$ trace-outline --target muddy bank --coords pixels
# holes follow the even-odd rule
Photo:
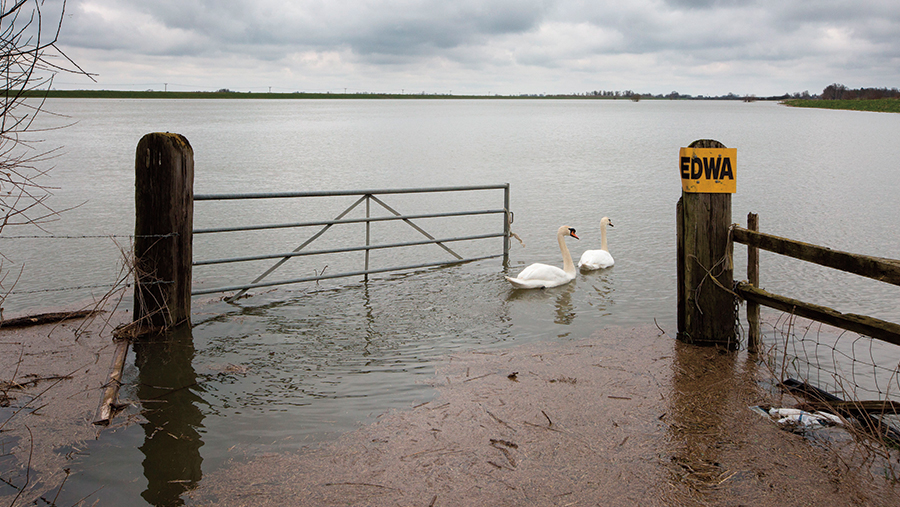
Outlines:
[[[840,430],[802,435],[785,431],[746,408],[752,405],[792,406],[797,402],[774,389],[760,388],[771,375],[744,354],[727,354],[680,344],[652,327],[605,330],[588,339],[464,353],[449,358],[432,381],[440,395],[429,403],[389,413],[332,443],[298,453],[248,457],[233,461],[222,470],[204,471],[199,488],[184,495],[187,505],[607,505],[898,505],[898,492],[863,466],[871,455]],[[125,314],[108,323],[103,319],[0,331],[0,381],[16,381],[17,387],[5,386],[2,393],[15,399],[3,412],[1,479],[20,485],[30,473],[28,488],[15,505],[39,502],[40,492],[57,491],[83,443],[97,437],[93,419],[113,354],[112,327],[129,319]],[[3,486],[0,503],[9,505],[17,492]],[[135,420],[120,416],[113,425],[133,424]],[[27,407],[10,419],[13,408]]]
[[[253,457],[231,463],[225,470],[205,474],[201,486],[184,497],[190,505],[366,505],[374,506],[503,505],[898,505],[898,491],[857,464],[867,456],[840,429],[812,439],[786,431],[748,409],[752,405],[790,406],[796,401],[773,389],[761,389],[759,381],[769,375],[744,354],[727,354],[680,344],[651,327],[605,330],[584,341],[538,344],[491,352],[477,351],[451,357],[433,381],[440,394],[436,400],[407,410],[392,412],[328,445],[296,454]]]
[[[100,399],[101,389],[107,379],[114,349],[112,334],[115,326],[130,321],[130,313],[123,312],[115,314],[102,313],[86,319],[77,319],[32,326],[0,328],[0,452],[0,501],[6,505],[19,493],[16,488],[27,485],[19,497],[21,503],[28,503],[43,491],[63,483],[67,475],[66,471],[86,441],[96,438],[98,429],[92,424]]]

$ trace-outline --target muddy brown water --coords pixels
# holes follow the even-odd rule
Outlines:
[[[265,456],[234,462],[222,472],[206,476],[199,489],[188,494],[190,504],[267,505],[605,505],[897,505],[897,491],[870,474],[851,469],[852,454],[839,436],[826,441],[844,448],[842,457],[836,448],[784,430],[748,409],[750,405],[796,402],[759,386],[758,380],[767,374],[747,356],[680,344],[652,327],[602,330],[588,340],[523,346],[496,352],[472,352],[451,357],[433,381],[441,396],[412,410],[394,411],[331,444],[297,454]]]
[[[870,455],[839,431],[824,438],[787,432],[748,409],[748,405],[793,405],[796,401],[767,386],[768,372],[744,354],[725,353],[678,343],[653,326],[605,329],[584,340],[532,344],[500,350],[467,352],[448,357],[432,381],[440,396],[412,409],[392,411],[330,443],[292,453],[237,457],[221,469],[205,474],[198,487],[182,496],[187,505],[368,505],[372,506],[441,505],[898,505],[898,490],[862,464]],[[6,392],[14,396],[40,396],[43,409],[4,422],[5,466],[16,456],[20,470],[27,462],[33,484],[63,484],[71,458],[58,449],[78,450],[80,443],[98,437],[91,423],[112,352],[107,328],[96,323],[84,334],[76,323],[2,331],[2,377],[43,380]],[[17,500],[8,488],[0,499],[3,504],[25,505],[41,499],[29,488]]]

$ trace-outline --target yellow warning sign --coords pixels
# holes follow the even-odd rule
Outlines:
[[[736,148],[681,148],[679,163],[683,191],[690,193],[736,193]]]

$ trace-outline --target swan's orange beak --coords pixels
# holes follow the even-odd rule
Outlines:
[[[576,234],[574,228],[569,228],[569,234],[576,239],[580,239]]]

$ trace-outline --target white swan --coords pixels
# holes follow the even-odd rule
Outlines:
[[[599,250],[588,250],[583,253],[578,264],[579,269],[588,271],[607,268],[614,266],[614,259],[608,250],[606,232],[607,225],[613,228],[613,225],[608,217],[601,218],[601,246]]]
[[[515,278],[505,277],[514,287],[523,289],[556,287],[572,281],[577,274],[569,251],[564,240],[565,235],[579,239],[575,233],[575,229],[564,225],[558,229],[557,237],[564,264],[562,269],[557,267],[539,263],[532,264],[527,267]]]

